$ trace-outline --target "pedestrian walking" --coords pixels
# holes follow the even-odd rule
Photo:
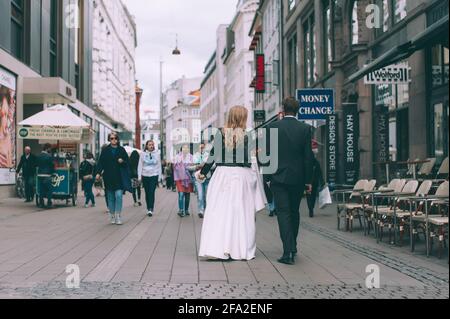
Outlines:
[[[170,162],[168,162],[165,168],[166,184],[167,190],[176,191],[174,180],[173,169],[173,164]]]
[[[210,177],[206,177],[204,180],[195,179],[196,188],[197,192],[198,208],[198,215],[200,219],[203,219],[204,217],[206,206],[207,191],[210,180]],[[207,144],[203,143],[199,145],[199,150],[193,157],[195,167],[195,171],[201,171],[208,159],[209,154],[206,150],[206,145]]]
[[[295,98],[288,98],[283,101],[283,110],[286,117],[282,120],[271,124],[266,128],[269,135],[271,130],[278,130],[278,142],[277,146],[278,152],[278,170],[269,176],[270,187],[274,195],[281,239],[283,243],[283,256],[277,261],[281,263],[291,265],[295,263],[295,258],[298,253],[297,240],[299,232],[300,220],[300,215],[299,210],[302,197],[305,191],[311,192],[313,155],[311,145],[311,127],[297,120],[296,117],[299,111],[299,105]],[[270,137],[267,140],[269,152],[271,152]]]
[[[110,224],[122,225],[123,196],[126,191],[132,193],[129,166],[129,159],[125,149],[120,144],[120,140],[117,133],[110,133],[108,137],[110,144],[102,152],[96,170],[97,171],[96,178],[98,179],[103,178],[110,216]]]
[[[313,140],[312,142],[313,158],[312,167],[313,165],[312,172],[312,189],[310,194],[307,194],[307,202],[309,210],[309,217],[312,218],[314,217],[314,211],[315,207],[320,191],[324,187],[325,183],[322,172],[320,164],[316,157],[318,153],[318,145],[317,141]]]
[[[44,208],[52,208],[52,197],[53,191],[52,178],[55,172],[55,168],[53,158],[51,154],[51,144],[45,144],[43,150],[37,159],[37,171],[39,191],[39,207]],[[45,207],[44,198],[48,199],[47,200],[47,204]]]
[[[248,114],[246,107],[237,106],[230,109],[225,128],[215,137],[214,147],[210,154],[211,160],[203,167],[198,178],[204,179],[215,164],[216,168],[210,182],[207,197],[207,203],[202,230],[199,256],[203,258],[225,260],[251,260],[255,258],[256,252],[256,212],[264,209],[266,204],[264,192],[259,186],[257,170],[252,169],[252,158],[249,152],[252,148],[248,137],[245,132]]]
[[[89,208],[89,203],[91,203],[92,207],[96,207],[95,197],[93,192],[93,188],[95,179],[96,161],[95,163],[94,157],[91,152],[86,153],[83,161],[80,165],[79,170],[79,174],[85,196],[85,208]]]
[[[25,202],[28,203],[33,201],[34,197],[34,192],[36,173],[37,164],[37,160],[36,156],[31,153],[31,148],[27,145],[24,150],[24,154],[21,158],[17,169],[17,173],[22,172],[22,176],[24,181],[25,191]]]
[[[141,154],[139,163],[138,168],[138,177],[140,182],[141,180],[144,187],[146,199],[147,211],[147,216],[152,217],[154,213],[155,203],[155,194],[158,183],[162,175],[161,156],[160,152],[156,150],[154,141],[150,139],[146,144],[144,152]]]
[[[131,174],[132,190],[132,194],[134,203],[134,207],[142,206],[141,199],[141,182],[139,178],[138,171],[139,164],[140,160],[140,156],[139,151],[135,150],[131,153],[130,158],[130,170]]]
[[[193,157],[190,151],[189,145],[184,145],[179,153],[176,157],[174,165],[174,179],[178,193],[178,197],[179,211],[178,215],[181,217],[185,217],[190,215],[189,209],[190,203],[190,197],[194,190],[191,172],[189,171],[193,166]]]

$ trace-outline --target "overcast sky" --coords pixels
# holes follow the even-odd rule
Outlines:
[[[142,106],[147,109],[151,107],[159,111],[159,65],[160,57],[164,61],[163,76],[164,88],[181,76],[192,77],[202,76],[204,68],[215,48],[217,27],[221,24],[229,24],[235,15],[237,0],[122,0],[135,17],[137,26],[138,44],[136,59],[137,78],[144,91]],[[179,48],[182,52],[182,56],[172,56],[172,51],[175,46],[176,33],[178,33],[179,43]]]

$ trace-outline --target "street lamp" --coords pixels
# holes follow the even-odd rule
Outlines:
[[[172,55],[181,55],[181,52],[178,48],[178,34],[176,34],[176,46],[174,50],[172,51]]]

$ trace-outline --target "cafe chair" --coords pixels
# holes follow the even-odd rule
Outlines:
[[[434,195],[427,196],[421,199],[423,203],[415,211],[411,211],[411,251],[414,253],[416,242],[419,238],[419,232],[422,232],[425,238],[426,242],[427,255],[432,251],[434,242],[437,237],[439,244],[439,249],[438,254],[440,259],[442,256],[442,248],[447,245],[445,238],[448,236],[448,226],[449,222],[448,211],[449,181],[444,181],[439,187]],[[430,200],[429,204],[426,199]]]
[[[362,204],[361,197],[360,193],[366,190],[370,181],[363,179],[365,180],[360,180],[354,185],[353,189],[347,189],[335,190],[332,195],[342,195],[342,201],[337,206],[337,229],[340,230],[341,222],[341,218],[343,218],[342,213],[346,212],[349,204],[358,204],[358,205]],[[349,221],[347,218],[346,231],[349,227]]]

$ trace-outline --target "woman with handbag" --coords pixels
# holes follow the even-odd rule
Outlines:
[[[122,225],[123,196],[126,191],[132,193],[131,181],[128,155],[125,150],[120,144],[119,134],[115,133],[110,133],[108,137],[110,144],[109,146],[102,150],[96,170],[97,173],[96,178],[98,180],[103,177],[103,178],[110,217],[110,224]]]
[[[85,156],[84,161],[80,165],[79,171],[80,177],[82,184],[82,188],[85,194],[85,208],[89,208],[89,202],[91,202],[93,208],[95,205],[95,197],[93,193],[94,177],[96,163],[94,157],[92,153],[88,152]]]
[[[190,203],[190,197],[191,193],[194,193],[194,187],[190,170],[192,169],[193,165],[193,157],[190,151],[189,145],[184,145],[180,153],[176,157],[174,165],[174,179],[178,193],[179,197],[178,204],[179,202],[179,211],[178,215],[181,217],[185,217],[190,215],[189,209]]]

